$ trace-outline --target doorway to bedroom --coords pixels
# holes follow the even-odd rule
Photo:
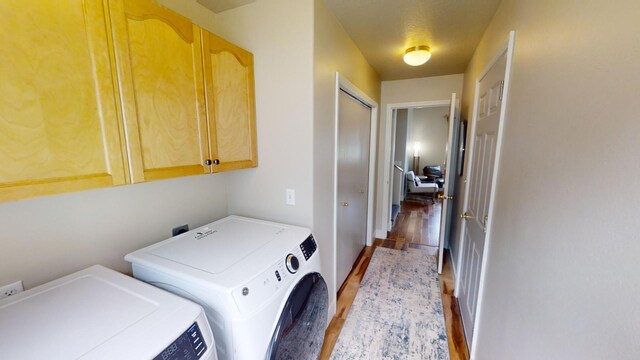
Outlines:
[[[392,200],[392,205],[396,212],[392,212],[391,220],[394,221],[401,202],[406,201],[422,202],[432,200],[435,194],[442,191],[444,183],[443,169],[446,165],[448,130],[449,106],[394,109],[394,115],[394,170]],[[421,183],[434,184],[423,189],[417,188],[409,182],[411,175],[418,178]]]
[[[432,255],[437,254],[442,205],[436,196],[443,191],[444,181],[444,171],[447,161],[447,144],[449,128],[449,104],[431,107],[403,108],[393,110],[393,167],[391,207],[391,218],[392,228],[387,238],[398,240],[397,245],[420,247]],[[401,233],[397,229],[405,229]]]
[[[450,230],[452,207],[456,168],[456,154],[458,154],[459,104],[456,93],[452,93],[449,101],[445,100],[387,105],[387,118],[391,119],[388,135],[389,155],[386,161],[389,176],[385,176],[389,185],[382,190],[388,194],[387,201],[386,215],[389,222],[387,237],[401,214],[402,205],[406,203],[415,203],[419,205],[432,205],[432,210],[423,213],[413,212],[408,215],[416,232],[414,240],[425,246],[429,242],[423,234],[423,230],[436,227],[434,215],[437,211],[439,220],[437,248],[433,246],[430,252],[437,256],[438,264],[438,273],[442,272],[443,257]]]

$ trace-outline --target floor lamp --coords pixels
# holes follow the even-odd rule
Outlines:
[[[416,176],[421,173],[419,168],[420,162],[419,163],[420,155],[420,142],[415,142],[414,145],[413,165],[412,167],[414,172]]]

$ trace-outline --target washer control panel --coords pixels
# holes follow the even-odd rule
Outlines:
[[[317,249],[317,245],[313,236],[314,235],[309,235],[309,237],[304,241],[300,244],[300,248],[304,256],[305,260],[307,260],[314,254]]]
[[[161,353],[156,356],[153,360],[179,360],[186,359],[193,360],[200,359],[207,350],[207,346],[204,340],[198,325],[195,321],[189,328],[170,345],[164,349]]]

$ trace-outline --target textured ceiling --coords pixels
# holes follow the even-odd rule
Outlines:
[[[382,80],[393,80],[463,73],[484,31],[494,14],[501,0],[324,0],[328,7],[332,11],[368,61],[378,73]],[[406,48],[417,45],[427,45],[431,47],[432,57],[426,64],[414,67],[405,64],[401,58]]]

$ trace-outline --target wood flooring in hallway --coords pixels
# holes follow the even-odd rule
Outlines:
[[[324,343],[320,359],[324,360],[329,359],[332,351],[360,285],[370,261],[375,248],[379,246],[406,251],[420,251],[433,255],[437,254],[440,225],[441,203],[437,201],[433,204],[421,201],[406,201],[402,203],[400,212],[391,231],[386,239],[376,239],[373,245],[364,248],[356,261],[354,267],[338,293],[336,313],[326,331]],[[469,360],[468,352],[463,332],[462,323],[457,300],[453,294],[455,281],[448,253],[445,249],[443,272],[440,276],[440,285],[451,360]]]

